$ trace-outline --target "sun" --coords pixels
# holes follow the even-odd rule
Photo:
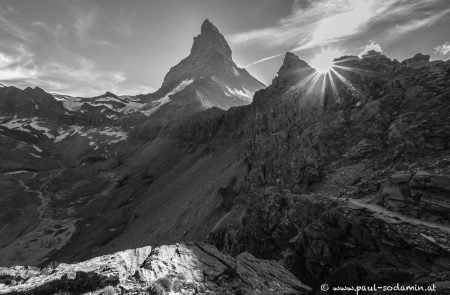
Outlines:
[[[299,102],[303,104],[308,104],[314,101],[316,101],[324,106],[327,99],[332,96],[339,104],[341,95],[339,94],[340,89],[350,89],[359,96],[364,97],[364,93],[349,81],[345,76],[345,72],[353,72],[362,74],[370,72],[355,68],[345,63],[346,62],[358,57],[347,56],[346,58],[341,57],[346,53],[338,48],[327,47],[329,48],[322,48],[307,62],[317,71],[312,71],[309,75],[304,75],[296,84],[289,88],[286,94],[290,95],[294,95],[298,98],[300,93],[306,99],[300,99]],[[346,88],[338,87],[338,83],[345,85]]]
[[[322,48],[310,61],[311,66],[316,69],[319,73],[324,74],[328,73],[333,67],[334,65],[334,59],[341,56],[342,55],[342,51],[336,48]]]

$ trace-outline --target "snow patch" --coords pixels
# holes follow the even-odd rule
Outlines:
[[[30,130],[25,128],[25,126],[27,126],[29,122],[29,120],[27,119],[17,119],[16,120],[17,116],[15,116],[14,119],[0,125],[8,129],[12,130],[16,130],[29,133],[31,132]]]
[[[17,171],[9,172],[2,174],[5,175],[13,175],[17,174],[26,173],[30,171],[23,170],[19,170]]]
[[[41,126],[42,122],[36,117],[33,117],[31,123],[30,121],[29,126],[36,130],[41,131],[43,132],[45,136],[49,139],[54,139],[55,137],[54,135],[49,132],[51,131],[49,128]]]
[[[200,91],[196,90],[196,94],[198,98],[199,97],[203,107],[206,109],[208,109],[214,107],[214,105],[208,102],[208,101],[204,95]]]
[[[82,98],[71,97],[67,96],[60,99],[55,98],[58,100],[62,101],[63,105],[64,108],[70,111],[79,111],[84,103],[81,99]]]
[[[8,129],[12,130],[16,130],[24,132],[31,133],[33,132],[33,129],[42,133],[49,139],[54,139],[55,137],[54,135],[49,132],[52,131],[48,128],[41,125],[45,122],[37,117],[22,119],[17,119],[17,116],[13,116],[15,117],[11,120],[0,125],[1,126]]]
[[[31,147],[35,149],[36,151],[41,153],[42,152],[44,151],[35,145],[31,145]]]
[[[94,107],[98,107],[103,106],[112,110],[115,111],[114,106],[110,105],[112,104],[100,103],[87,103],[90,105]]]
[[[73,125],[67,130],[62,129],[64,128],[59,128],[58,131],[58,135],[55,139],[54,142],[60,142],[66,138],[70,136],[72,136],[76,134],[81,134],[83,137],[83,135],[82,131],[83,127],[75,125]]]
[[[102,97],[104,98],[100,98],[95,101],[98,102],[107,102],[112,101],[120,103],[122,103],[124,102],[114,97]]]
[[[74,125],[69,128],[65,130],[62,128],[58,129],[58,133],[59,135],[55,138],[55,142],[60,142],[67,138],[72,136],[77,135],[88,138],[90,141],[89,146],[95,146],[99,143],[106,144],[114,144],[119,142],[124,141],[128,138],[128,134],[124,131],[118,127],[94,128],[89,129],[81,126]]]
[[[237,96],[241,98],[248,99],[246,100],[252,99],[253,93],[244,87],[243,90],[242,90],[234,88],[230,88],[229,86],[225,86],[227,91],[227,96]]]

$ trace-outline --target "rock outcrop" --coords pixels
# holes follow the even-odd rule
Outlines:
[[[447,294],[450,237],[448,191],[449,117],[450,111],[448,102],[450,83],[448,77],[449,61],[429,61],[428,56],[418,55],[401,63],[376,52],[370,52],[362,58],[348,56],[336,60],[333,74],[334,93],[326,88],[320,95],[325,104],[305,106],[301,100],[311,99],[301,84],[302,78],[294,78],[307,67],[298,59],[288,53],[278,76],[268,88],[256,93],[253,104],[240,112],[229,113],[223,120],[222,130],[237,122],[246,144],[245,157],[248,169],[243,187],[234,192],[233,204],[211,233],[209,241],[222,250],[235,255],[245,251],[259,258],[280,260],[290,270],[316,290],[322,282],[355,284],[392,283],[438,285],[440,294]],[[223,136],[219,128],[218,135]]]
[[[277,262],[260,260],[247,253],[243,253],[234,258],[229,255],[219,252],[215,247],[201,243],[187,243],[168,246],[161,246],[154,249],[147,247],[119,252],[114,254],[99,257],[75,264],[61,264],[41,269],[33,267],[24,267],[0,268],[0,294],[156,294],[160,295],[165,294],[306,294],[310,289],[284,268]]]
[[[65,114],[65,110],[61,102],[59,102],[50,94],[38,87],[32,88],[29,87],[23,90],[17,88],[12,86],[7,87],[0,87],[0,115],[24,117],[41,117],[54,120],[64,120]]]

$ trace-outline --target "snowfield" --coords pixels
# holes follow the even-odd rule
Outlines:
[[[40,135],[44,135],[47,139],[57,143],[61,142],[73,136],[78,135],[89,139],[95,143],[90,145],[96,147],[101,144],[104,145],[115,144],[127,140],[128,136],[127,132],[119,127],[99,127],[95,128],[83,126],[75,125],[56,128],[49,126],[45,120],[37,117],[27,118],[22,118],[18,119],[16,116],[13,118],[0,124],[0,128],[3,128],[27,133],[37,138]],[[37,157],[41,157],[37,153],[43,153],[42,149],[35,145],[29,145],[37,152],[31,155]]]
[[[54,95],[55,99],[62,102],[65,109],[69,111],[79,111],[85,103],[86,104],[96,107],[104,107],[112,111],[126,115],[139,112],[149,117],[152,114],[162,106],[170,102],[170,96],[171,96],[183,90],[195,81],[191,79],[192,80],[184,80],[171,91],[164,96],[156,100],[149,102],[143,102],[138,99],[131,97],[123,97],[119,98],[115,97],[102,97],[97,99],[73,97],[61,95]],[[107,115],[107,118],[114,119],[118,117],[114,115]],[[124,107],[115,106],[114,104],[119,104]],[[85,113],[82,109],[81,112]],[[102,110],[103,113],[106,110]]]
[[[17,116],[14,116],[14,118],[4,123],[0,124],[3,127],[11,130],[15,130],[30,133],[35,137],[37,137],[36,132],[44,135],[49,139],[54,139],[55,137],[50,131],[52,130],[45,126],[45,120],[41,119],[37,117],[17,119]]]

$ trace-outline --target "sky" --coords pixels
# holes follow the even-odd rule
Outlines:
[[[230,43],[235,62],[266,84],[270,84],[282,62],[285,52],[291,51],[314,66],[325,59],[345,55],[359,55],[371,49],[381,51],[389,57],[403,60],[419,52],[431,55],[432,59],[450,59],[450,0],[126,0],[1,0],[0,8],[0,83],[19,87],[38,86],[50,92],[82,96],[95,96],[110,91],[120,95],[146,93],[151,92],[159,88],[168,70],[189,54],[194,36],[199,34],[201,23],[207,18],[216,25]]]

